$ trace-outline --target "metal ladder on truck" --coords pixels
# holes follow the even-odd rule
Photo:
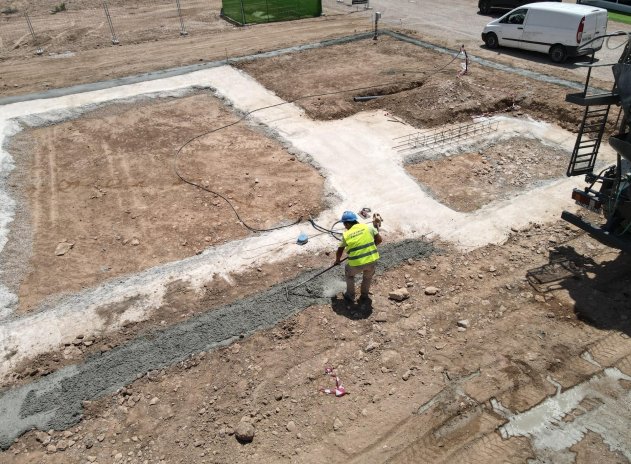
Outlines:
[[[627,41],[623,52],[617,63],[594,64],[593,51],[583,92],[566,95],[566,101],[583,106],[585,110],[567,173],[568,177],[585,174],[585,182],[590,186],[573,189],[572,198],[581,206],[604,215],[607,220],[605,225],[594,225],[580,214],[565,210],[561,213],[561,218],[585,231],[595,239],[608,246],[631,253],[631,235],[626,235],[631,223],[631,199],[628,187],[628,162],[631,162],[631,110],[631,43],[630,36],[623,32],[615,32],[593,40],[599,40],[618,35],[627,35]],[[613,104],[620,106],[615,134],[609,137],[609,143],[617,154],[616,164],[606,167],[599,173],[593,172],[610,109]],[[600,91],[590,92],[589,82],[592,68],[598,66],[611,66],[615,82],[610,92]]]
[[[592,48],[590,64],[586,65],[588,70],[583,92],[566,95],[566,101],[584,107],[584,114],[568,168],[566,173],[568,177],[584,174],[588,175],[592,174],[609,114],[611,106],[620,103],[620,99],[615,82],[610,92],[604,92],[600,90],[596,92],[590,92],[590,82],[592,67],[612,66],[612,63],[594,64],[595,49]],[[619,63],[631,64],[631,46],[628,40],[618,62]],[[591,43],[611,37],[628,35],[624,32],[616,32],[600,37],[596,37],[582,46],[587,46]],[[619,112],[618,119],[620,118],[621,112]]]
[[[611,106],[619,102],[619,97],[616,91],[615,84],[611,92],[590,92],[590,80],[592,68],[598,66],[593,64],[594,56],[592,52],[592,62],[589,66],[583,92],[566,95],[566,101],[584,107],[583,118],[581,122],[569,165],[566,173],[568,177],[592,173],[595,165]]]

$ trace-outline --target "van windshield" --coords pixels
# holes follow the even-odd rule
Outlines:
[[[520,25],[524,23],[528,9],[520,9],[511,12],[501,18],[500,23],[507,24],[515,24]]]

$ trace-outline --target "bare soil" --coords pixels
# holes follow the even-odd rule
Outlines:
[[[410,261],[376,278],[369,312],[347,307],[339,299],[310,308],[276,326],[223,349],[199,355],[162,371],[149,373],[117,393],[85,404],[85,416],[79,425],[65,431],[29,432],[0,456],[6,463],[163,463],[304,462],[440,462],[524,463],[539,456],[531,440],[521,437],[503,440],[497,430],[507,420],[490,407],[492,397],[514,412],[525,411],[556,392],[556,381],[565,391],[611,365],[631,376],[630,260],[628,256],[600,245],[561,220],[516,231],[507,242],[464,253],[445,245],[425,261]],[[63,226],[49,218],[52,210],[43,208],[33,247],[43,266],[57,266],[73,258],[97,282],[104,248],[115,257],[129,254],[133,265],[188,256],[197,248],[246,234],[229,213],[206,195],[176,183],[168,166],[175,140],[168,138],[168,150],[156,141],[176,129],[182,142],[215,123],[209,112],[222,121],[235,118],[210,97],[197,95],[178,100],[102,109],[88,117],[50,127],[28,130],[34,141],[21,140],[17,149],[44,147],[37,160],[22,160],[18,171],[40,173],[25,199],[48,203],[52,184],[43,177],[50,152],[65,160],[65,169],[53,170],[59,182],[74,172],[65,189],[75,189],[73,195],[57,189],[55,195],[75,211],[57,210],[57,218],[67,218]],[[241,67],[288,101],[309,94],[361,88],[391,80],[378,101],[357,104],[350,98],[359,91],[298,101],[312,117],[323,119],[343,117],[365,109],[381,108],[420,127],[467,120],[473,115],[510,109],[573,128],[580,113],[563,102],[565,90],[478,67],[458,79],[456,62],[438,74],[415,72],[445,66],[448,58],[381,38],[377,43],[348,45],[245,64]],[[5,95],[81,82],[221,56],[223,45],[183,39],[181,43],[142,44],[102,52],[103,67],[91,69],[98,55],[89,51],[63,65],[24,59],[3,76]],[[37,360],[23,375],[37,376],[141,334],[165,320],[166,324],[248,294],[293,274],[295,261],[236,278],[234,286],[216,282],[201,295],[174,286],[169,302],[151,322],[128,327],[115,337],[77,342],[78,355]],[[527,174],[543,181],[546,173],[530,153],[545,149],[533,143],[528,152],[515,141],[449,160],[433,160],[430,168],[463,179],[474,171],[473,189],[500,184],[509,190]],[[278,26],[270,26],[265,40],[253,41],[249,31],[243,31],[237,45],[252,50],[347,33],[349,23],[314,21],[289,40]],[[249,217],[259,217],[259,207],[266,211],[265,221],[275,222],[288,216],[285,204],[263,206],[251,192],[253,171],[223,164],[234,197]],[[276,168],[301,165],[260,133],[241,127],[237,137],[224,133],[212,142],[235,157],[240,152],[259,153],[263,145],[278,158],[265,160]],[[571,447],[576,462],[629,462],[596,433],[588,432]],[[97,134],[116,166],[89,167],[75,158],[64,158],[60,150],[81,146],[85,154]],[[210,142],[204,139],[186,155],[194,177],[215,162]],[[338,398],[320,392],[334,383],[324,372],[326,366],[334,367],[349,395]],[[310,167],[299,167],[309,174],[312,203],[299,208],[319,207],[321,180]],[[241,422],[250,422],[256,431],[251,444],[239,443],[234,434]],[[452,200],[434,184],[435,193],[455,208],[476,203],[464,193]],[[85,216],[103,227],[98,232],[82,231],[74,219]],[[54,258],[54,248],[63,237],[76,244],[65,256]],[[400,303],[388,299],[389,291],[406,286],[411,298]],[[553,169],[561,176],[565,165],[562,154],[549,149]],[[548,280],[536,290],[527,280],[532,275],[547,274]],[[142,167],[130,160],[128,143],[144,158]],[[143,233],[136,248],[121,242],[138,231]],[[116,258],[109,272],[122,272],[127,264]],[[312,257],[307,266],[323,265],[331,257]],[[264,170],[256,175],[276,183],[279,178]],[[94,264],[80,260],[77,251],[91,253]],[[585,401],[573,414],[599,405]],[[164,212],[152,223],[149,208]],[[281,189],[275,188],[259,200],[274,198]],[[91,207],[110,219],[103,225]],[[106,194],[91,198],[97,184]],[[92,173],[92,183],[82,180],[83,173]],[[175,221],[169,212],[192,221]],[[506,165],[522,161],[519,171]],[[73,269],[55,268],[58,275]],[[620,382],[627,395],[630,383]],[[92,156],[91,164],[106,163]],[[588,350],[593,363],[581,355]],[[142,194],[153,194],[151,204]]]
[[[23,271],[19,286],[20,311],[30,311],[44,299],[63,293],[73,292],[112,278],[190,256],[208,247],[244,237],[252,233],[236,220],[230,205],[218,196],[182,182],[173,170],[176,150],[193,137],[237,120],[239,116],[225,109],[222,103],[207,92],[188,97],[108,106],[79,118],[49,126],[25,130],[14,142],[12,151],[17,164],[12,183],[23,188],[21,195],[30,214],[22,228],[32,231],[32,252],[28,266],[24,266],[24,256],[18,253],[7,258]],[[318,213],[323,206],[323,179],[313,167],[298,160],[274,139],[245,123],[200,137],[184,148],[178,157],[177,165],[183,177],[220,194],[230,201],[249,226],[262,229],[276,226]],[[63,256],[56,253],[59,243],[73,244]]]
[[[516,137],[511,139],[498,142],[477,151],[422,161],[406,165],[406,170],[439,201],[455,210],[463,212],[472,212],[493,201],[508,198],[513,194],[546,180],[557,179],[566,167],[570,154],[561,149],[544,145],[536,140]]]
[[[313,307],[271,329],[216,352],[201,353],[174,367],[150,373],[113,396],[87,403],[82,424],[64,432],[30,432],[3,454],[6,462],[172,462],[321,462],[322,457],[352,462],[383,461],[398,463],[468,461],[473,458],[484,463],[525,462],[536,454],[526,438],[501,439],[495,429],[505,421],[488,406],[492,397],[513,411],[525,411],[556,391],[549,376],[567,388],[590,377],[599,369],[579,356],[588,348],[602,365],[615,365],[631,375],[631,342],[607,330],[608,326],[631,334],[630,320],[620,318],[629,307],[613,295],[601,292],[599,302],[585,298],[629,265],[628,259],[592,242],[562,223],[543,226],[536,224],[516,234],[504,246],[493,245],[465,254],[446,248],[426,260],[407,263],[379,277],[375,282],[371,316],[357,318],[337,299],[329,306]],[[559,290],[538,294],[524,279],[526,273],[560,258],[575,262],[584,274],[559,280]],[[335,381],[324,373],[324,366],[333,366],[349,394],[339,399],[321,392]],[[589,462],[599,438],[590,433],[573,448],[581,462]],[[240,444],[233,434],[242,420],[252,422],[256,433],[251,444]],[[388,291],[401,286],[409,287],[410,299],[399,304],[387,299]],[[604,447],[601,455],[606,462],[627,462]],[[431,286],[440,289],[436,295],[427,295],[424,290]],[[467,319],[468,328],[458,328],[457,321]]]
[[[248,62],[237,65],[287,101],[295,101],[314,119],[339,119],[365,110],[382,109],[418,128],[429,127],[470,120],[472,116],[508,111],[524,112],[540,120],[552,121],[564,128],[572,130],[576,128],[582,114],[579,108],[564,101],[567,92],[553,85],[471,64],[467,75],[459,76],[462,60],[387,37],[381,37],[377,42],[370,40],[306,51],[301,53]],[[382,97],[368,102],[353,102],[353,96],[378,95]],[[288,67],[292,68],[292,80],[283,79]]]
[[[0,56],[2,71],[0,75],[0,97],[22,94],[117,78],[170,68],[238,57],[300,44],[310,43],[365,31],[371,26],[364,16],[344,15],[281,23],[274,23],[243,28],[233,28],[216,33],[196,33],[182,38],[176,30],[167,37],[163,34],[148,41],[132,43],[123,41],[115,47],[105,38],[105,43],[97,48],[90,44],[72,47],[73,53],[64,53],[70,48],[64,45],[53,55],[46,53],[41,56],[35,56],[36,47],[29,47],[17,56]],[[104,20],[99,23],[101,28],[107,28]]]
[[[576,452],[576,464],[586,464],[599,461],[602,462],[608,462],[614,464],[623,464],[629,462],[620,452],[612,452],[600,436],[590,431],[585,434],[585,439],[573,447],[572,450]]]
[[[72,54],[80,51],[108,47],[112,45],[112,33],[107,22],[102,2],[69,0],[64,2],[44,1],[16,1],[10,0],[2,3],[2,10],[13,12],[0,15],[0,58],[32,58],[34,52],[38,47],[44,54],[53,58],[60,54]],[[175,2],[160,0],[125,2],[117,0],[107,2],[115,37],[120,43],[129,45],[179,37],[182,29]],[[213,0],[209,2],[193,1],[183,2],[181,9],[185,32],[198,35],[214,34],[231,30],[234,26],[220,18],[221,2]],[[29,33],[24,15],[26,12],[29,16],[35,35],[35,40]],[[60,10],[62,2],[65,6]]]

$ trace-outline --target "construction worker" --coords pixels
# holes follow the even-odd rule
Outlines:
[[[335,265],[341,264],[342,253],[346,250],[348,259],[345,269],[346,284],[347,288],[343,298],[349,303],[353,303],[355,299],[355,275],[362,273],[360,301],[369,301],[369,291],[372,279],[375,272],[376,263],[379,258],[377,246],[383,241],[375,225],[359,223],[357,215],[350,211],[345,211],[341,217],[341,221],[346,229],[340,245],[337,250],[336,255]]]

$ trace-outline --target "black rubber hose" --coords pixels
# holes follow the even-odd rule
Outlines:
[[[234,122],[216,128],[197,135],[189,139],[178,148],[174,156],[173,165],[174,172],[180,180],[190,185],[217,196],[223,200],[230,206],[238,220],[244,227],[253,232],[264,232],[271,231],[293,226],[301,222],[303,217],[292,223],[271,228],[261,229],[250,226],[241,218],[231,201],[221,194],[182,176],[178,168],[178,159],[183,149],[194,141],[200,138],[238,124],[250,115],[256,112],[296,102],[304,99],[327,96],[350,92],[354,92],[375,89],[396,84],[410,83],[416,81],[393,81],[387,83],[370,86],[356,88],[303,96],[290,101],[284,101],[279,103],[258,108],[247,112]],[[435,70],[428,76],[426,76],[425,80],[432,76],[441,72],[449,66],[462,52],[458,52],[447,64]],[[334,237],[336,232],[322,228],[322,230],[331,233]],[[315,228],[315,222],[311,221],[314,226]]]

